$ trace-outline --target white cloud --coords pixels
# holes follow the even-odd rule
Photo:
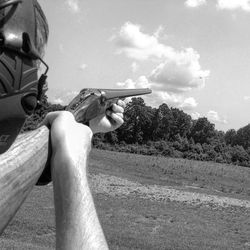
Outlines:
[[[159,35],[162,31],[162,26],[152,35],[143,33],[140,26],[127,22],[122,26],[118,35],[115,39],[118,49],[118,54],[125,54],[127,57],[142,61],[145,60],[156,59],[161,62],[152,72],[149,79],[157,84],[154,86],[159,90],[164,90],[173,93],[189,91],[191,89],[204,86],[204,79],[208,77],[210,73],[209,70],[202,70],[199,61],[200,55],[192,48],[187,48],[179,51],[169,46],[163,44],[158,41]]]
[[[196,108],[198,104],[197,101],[192,97],[191,97],[184,99],[184,100],[180,106],[181,109],[186,110],[191,110],[195,108],[195,106]]]
[[[52,89],[49,91],[51,91],[49,99],[49,101],[56,104],[67,105],[68,105],[70,101],[72,101],[74,97],[76,97],[79,93],[78,91],[74,91],[66,89],[59,89],[61,90],[56,89]]]
[[[164,30],[163,26],[160,25],[156,31],[155,30],[154,37],[156,37],[158,39],[159,38],[161,34]]]
[[[153,103],[155,106],[163,103],[167,103],[170,106],[174,107],[187,111],[194,109],[197,105],[197,104],[196,100],[192,97],[190,97],[186,98],[180,95],[172,94],[167,93],[169,92],[159,91],[154,91],[152,96],[151,97],[150,103]]]
[[[123,53],[127,56],[139,60],[145,60],[151,57],[163,58],[165,55],[169,54],[174,53],[172,48],[163,45],[158,42],[158,35],[157,31],[154,35],[145,34],[141,32],[141,26],[137,25],[127,22],[121,28],[118,36],[115,36],[116,43],[119,48],[117,53]]]
[[[195,112],[191,113],[191,115],[192,119],[196,120],[201,117],[200,113],[196,112]]]
[[[118,81],[117,86],[130,89],[139,88],[151,88],[152,86],[149,82],[146,76],[141,76],[136,80],[138,81],[133,81],[132,79],[128,79],[124,82],[119,82]]]
[[[132,72],[136,72],[137,71],[139,66],[138,65],[136,62],[133,62],[131,65]]]
[[[173,93],[177,93],[186,92],[191,90],[195,88],[200,88],[204,87],[205,83],[205,78],[209,77],[209,71],[201,71],[200,65],[198,61],[199,55],[191,49],[186,49],[185,54],[180,55],[178,59],[172,61],[168,60],[158,65],[151,73],[149,77],[151,81],[156,83],[155,87]]]
[[[250,96],[245,96],[242,98],[246,101],[250,100]]]
[[[79,68],[79,69],[83,71],[84,70],[86,69],[87,65],[88,64],[84,64],[84,63],[80,65]]]
[[[206,4],[206,0],[186,0],[185,4],[188,8],[189,7],[193,8],[198,7],[202,5]]]
[[[64,101],[60,98],[55,98],[57,99],[53,99],[52,102],[52,103],[56,104],[60,104],[63,105],[64,103]]]
[[[118,35],[112,37],[118,47],[118,51],[117,49],[118,54],[125,54],[127,57],[132,58],[139,60],[146,60],[150,58],[171,58],[176,56],[176,51],[172,47],[159,43],[158,39],[160,34],[162,31],[161,25],[153,35],[146,34],[141,31],[141,25],[132,24],[131,22],[127,22],[122,26]]]
[[[220,9],[226,9],[231,10],[240,9],[246,11],[250,11],[250,0],[217,0],[217,8]],[[207,0],[186,0],[185,4],[187,7],[194,8],[198,7],[207,3]]]
[[[64,53],[65,49],[63,44],[60,43],[59,45],[59,49],[60,53]]]
[[[192,97],[186,98],[182,96],[181,95],[168,93],[167,91],[158,90],[154,90],[154,83],[150,83],[147,78],[148,77],[142,76],[141,76],[135,81],[131,80],[133,79],[128,79],[124,82],[120,82],[116,85],[123,88],[132,88],[130,89],[139,88],[148,88],[153,89],[153,93],[149,95],[146,95],[142,97],[145,101],[148,104],[152,106],[156,107],[163,103],[166,103],[171,106],[179,108],[185,110],[191,110],[197,106],[197,104],[196,100]]]
[[[227,10],[241,9],[245,11],[250,11],[250,0],[217,0],[217,8],[220,9],[229,9]]]
[[[207,114],[207,118],[212,122],[218,123],[227,124],[227,120],[223,118],[222,119],[216,111],[214,111],[210,110]]]
[[[66,2],[65,2],[71,12],[75,13],[79,13],[80,11],[79,0],[66,0]]]

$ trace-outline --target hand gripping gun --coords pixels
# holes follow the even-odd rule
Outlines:
[[[88,125],[89,121],[100,115],[104,114],[107,109],[111,108],[112,104],[117,102],[119,99],[123,99],[127,97],[137,96],[142,95],[149,94],[153,91],[147,88],[142,89],[85,89],[81,90],[79,94],[72,100],[66,108],[66,110],[72,112],[77,122],[83,123]],[[51,174],[50,165],[47,163],[43,172],[38,181],[37,185],[44,185],[48,184],[51,180]]]
[[[113,103],[115,103],[120,99],[124,99],[130,97],[149,94],[153,91],[147,88],[140,89],[85,89],[81,90],[79,94],[74,98],[66,108],[66,109],[74,114],[76,121],[87,125],[89,121],[94,118],[101,114],[105,113],[105,111],[111,107]]]

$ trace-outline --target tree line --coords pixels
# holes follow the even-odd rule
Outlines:
[[[235,164],[250,167],[250,124],[238,130],[231,129],[226,132],[216,130],[214,125],[205,117],[198,118],[197,120],[193,120],[190,115],[177,108],[170,107],[164,103],[157,108],[152,108],[151,106],[147,106],[142,98],[132,98],[125,108],[124,119],[124,124],[118,130],[105,134],[100,134],[94,137],[94,145],[99,148],[134,153],[153,155],[158,155],[191,159],[205,161],[213,161],[221,163]]]
[[[132,98],[125,108],[124,117],[124,123],[118,130],[104,134],[98,134],[94,136],[93,143],[94,147],[102,149],[141,154],[183,158],[205,161],[213,161],[221,163],[235,164],[250,167],[250,124],[237,130],[231,129],[226,132],[216,130],[214,125],[205,117],[198,118],[197,120],[193,120],[190,115],[177,108],[170,107],[164,103],[157,108],[146,105],[143,99],[139,98]],[[47,101],[46,95],[44,95],[41,104],[33,115],[27,119],[22,131],[23,132],[30,130],[36,129],[39,124],[47,113],[56,110],[63,110],[64,106],[57,104],[52,104]]]

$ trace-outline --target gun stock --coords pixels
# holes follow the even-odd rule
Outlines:
[[[48,146],[49,130],[44,126],[36,130],[18,136],[18,137],[9,150],[5,153],[0,155],[0,173],[1,171],[0,180],[0,211],[1,209],[0,218],[1,223],[0,228],[0,235],[9,222],[13,217],[36,183],[43,171],[48,155]]]

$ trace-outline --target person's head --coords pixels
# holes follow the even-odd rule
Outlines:
[[[38,80],[38,69],[41,61],[47,67],[42,58],[45,53],[45,49],[48,39],[49,30],[47,20],[37,0],[0,0],[0,149],[0,153],[4,152],[13,142],[20,130],[26,118],[26,116],[32,114],[36,106],[41,93],[42,86],[45,81],[48,68],[42,77]],[[1,141],[1,138],[13,138],[6,142]],[[1,151],[1,146],[4,148]]]

